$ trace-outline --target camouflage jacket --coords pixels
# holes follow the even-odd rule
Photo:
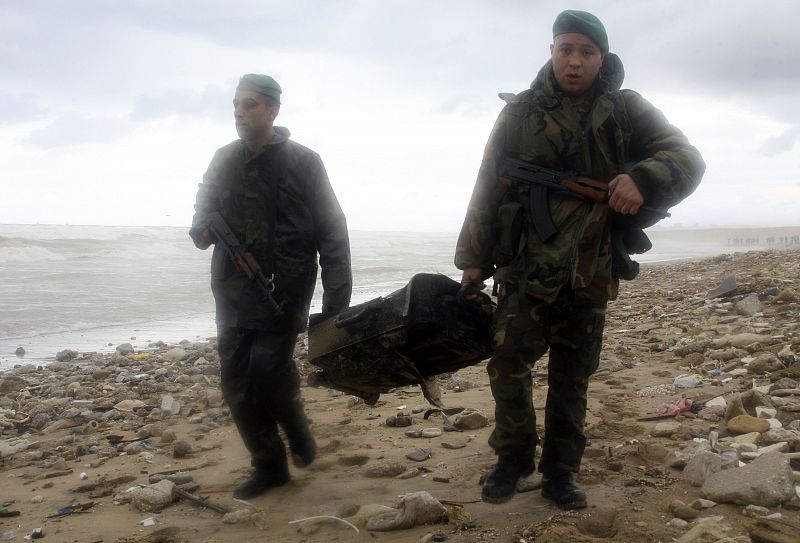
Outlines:
[[[283,307],[283,314],[278,316],[253,282],[237,268],[221,246],[215,246],[211,266],[211,283],[216,303],[218,325],[265,329],[279,322],[290,322],[298,332],[305,327],[318,271],[317,254],[322,271],[323,311],[337,311],[348,307],[352,288],[350,252],[346,220],[332,189],[320,157],[313,151],[290,140],[287,128],[275,127],[276,137],[262,152],[252,153],[240,139],[217,150],[199,186],[190,236],[198,244],[200,235],[207,226],[207,213],[219,211],[241,243],[252,253],[266,274],[274,273],[275,290],[273,296]]]
[[[559,170],[575,170],[580,174],[607,182],[623,171],[631,175],[645,199],[645,204],[663,208],[673,206],[692,192],[701,180],[705,165],[699,153],[676,127],[669,124],[662,113],[633,90],[619,90],[624,76],[622,64],[617,55],[608,53],[591,99],[576,105],[557,88],[550,60],[540,71],[530,88],[511,99],[498,118],[489,139],[456,249],[455,264],[459,269],[497,267],[496,280],[524,283],[529,294],[543,300],[554,300],[563,285],[571,284],[578,299],[601,301],[616,297],[619,281],[612,271],[611,244],[612,223],[617,215],[610,211],[606,203],[597,203],[550,191],[547,196],[552,220],[559,233],[545,244],[534,231],[529,215],[529,195],[525,187],[507,188],[498,181],[498,166],[504,157],[518,158]]]

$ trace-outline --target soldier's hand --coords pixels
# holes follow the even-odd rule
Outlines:
[[[643,196],[630,175],[624,173],[615,177],[608,185],[609,195],[609,206],[616,212],[627,215],[633,215],[637,213],[644,202]]]
[[[473,284],[477,285],[481,283],[482,268],[477,267],[473,268],[467,268],[463,270],[462,275],[461,284],[464,285]]]
[[[204,250],[208,248],[213,242],[211,235],[208,229],[205,229],[200,233],[198,242],[197,247]]]
[[[482,268],[467,268],[463,270],[461,282],[462,290],[471,285],[479,289],[483,289],[483,284],[481,278],[482,272]],[[466,294],[462,297],[467,301],[476,302],[480,301],[481,297],[477,294]]]

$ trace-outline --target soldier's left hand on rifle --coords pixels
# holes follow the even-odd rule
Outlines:
[[[628,215],[636,215],[644,202],[644,198],[630,175],[624,173],[617,176],[609,182],[608,188],[609,198],[609,206],[615,211],[621,214]]]

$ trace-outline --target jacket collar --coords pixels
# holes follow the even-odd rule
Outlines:
[[[275,133],[271,141],[263,148],[254,152],[250,151],[244,141],[240,139],[239,142],[243,150],[245,161],[249,161],[267,152],[277,149],[278,146],[287,142],[291,135],[289,128],[278,126],[273,127]]]

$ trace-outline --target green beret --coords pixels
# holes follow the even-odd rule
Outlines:
[[[586,11],[572,10],[567,10],[560,13],[555,20],[553,27],[553,37],[567,33],[580,33],[586,35],[598,46],[602,53],[607,53],[609,50],[608,37],[605,29],[601,21],[594,15]]]
[[[242,91],[255,92],[272,98],[280,102],[280,97],[282,90],[276,80],[269,76],[261,74],[245,74],[240,79],[237,90]]]

